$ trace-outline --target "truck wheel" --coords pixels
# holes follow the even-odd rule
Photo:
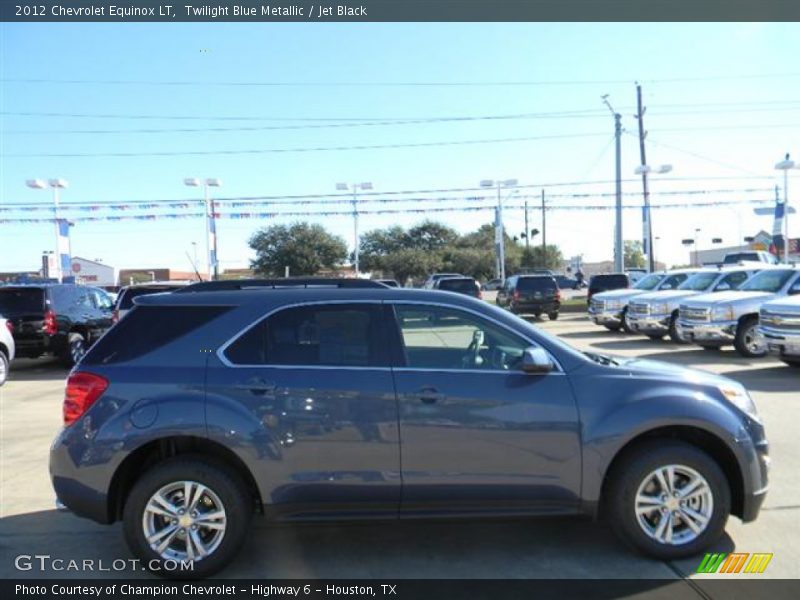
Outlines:
[[[554,312],[548,313],[548,316],[551,321],[557,320],[559,315],[559,312],[555,311],[557,312]]]
[[[682,337],[680,335],[677,328],[677,322],[678,316],[677,311],[670,317],[669,330],[669,336],[671,341],[678,344],[688,344],[688,342]]]
[[[4,351],[0,349],[0,387],[4,384],[8,377],[10,367],[10,363]]]
[[[661,340],[662,340],[664,336],[665,335],[661,334],[649,333],[651,334],[645,334],[649,339],[654,341]]]
[[[762,342],[760,341],[756,331],[758,323],[757,317],[748,317],[738,324],[734,345],[740,355],[747,358],[760,358],[766,356],[767,350]]]
[[[710,351],[718,351],[721,349],[721,345],[698,344],[703,350]]]
[[[253,510],[253,503],[247,488],[237,475],[224,467],[201,457],[179,456],[160,463],[144,473],[133,487],[124,506],[123,523],[125,538],[132,553],[142,560],[143,565],[158,575],[176,579],[201,578],[211,575],[226,566],[236,555],[244,541]],[[192,561],[192,569],[167,569],[174,562],[188,561]]]
[[[706,453],[686,442],[661,440],[652,441],[637,447],[635,452],[628,453],[614,466],[603,501],[614,531],[623,542],[646,555],[661,560],[669,560],[687,557],[702,551],[715,542],[723,533],[731,505],[729,484],[719,465]]]
[[[75,365],[83,356],[86,352],[87,348],[86,340],[81,333],[73,332],[68,335],[67,344],[61,356],[61,361],[64,366],[71,367]]]
[[[622,328],[625,332],[630,334],[635,333],[629,322],[628,317],[628,307],[625,307],[622,312],[621,320],[622,324]]]
[[[620,330],[621,326],[622,325],[615,325],[605,324],[604,327],[610,331],[616,332]]]

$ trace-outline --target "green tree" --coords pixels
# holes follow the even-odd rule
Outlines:
[[[292,276],[314,275],[322,269],[331,269],[340,265],[347,259],[347,246],[342,238],[329,233],[321,225],[300,222],[290,225],[274,225],[255,232],[249,240],[249,245],[256,253],[256,258],[251,261],[251,266],[258,275],[282,276],[288,265]]]
[[[428,220],[409,229],[407,236],[410,247],[431,251],[436,251],[451,245],[455,244],[459,237],[458,233],[453,229],[441,223]]]
[[[644,256],[642,242],[638,240],[626,240],[624,243],[624,268],[645,268],[645,258]]]

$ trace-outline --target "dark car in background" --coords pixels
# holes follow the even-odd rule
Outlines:
[[[728,378],[664,363],[581,352],[509,312],[467,296],[432,291],[363,288],[257,289],[150,295],[138,299],[135,308],[91,348],[67,379],[62,428],[50,449],[50,475],[59,501],[75,514],[107,525],[121,519],[127,543],[141,564],[161,575],[198,578],[210,575],[228,564],[244,544],[255,512],[284,521],[341,519],[410,519],[424,517],[603,515],[613,532],[634,549],[660,560],[672,560],[700,553],[719,541],[730,513],[747,522],[756,519],[767,491],[768,446],[762,422],[745,387]],[[193,570],[167,571],[163,561],[192,561]]]
[[[506,308],[516,314],[534,314],[537,318],[546,313],[552,321],[557,319],[559,314],[561,297],[559,287],[554,277],[546,275],[516,275],[507,279],[504,285],[498,292],[496,302],[500,306]]]
[[[503,283],[503,279],[495,278],[497,279],[492,279],[486,282],[482,286],[482,291],[497,291],[502,287]]]
[[[451,277],[437,280],[434,285],[434,289],[459,293],[464,294],[478,298],[482,297],[480,286],[474,278],[468,277]]]
[[[593,295],[597,293],[631,287],[631,281],[629,276],[624,273],[609,273],[595,275],[590,278],[587,293],[587,304],[589,304]]]
[[[113,313],[113,320],[116,322],[123,318],[128,311],[132,309],[134,304],[133,300],[138,297],[158,293],[168,293],[182,289],[193,282],[152,282],[154,283],[139,284],[123,287],[119,291]]]
[[[58,357],[65,366],[72,366],[83,356],[86,351],[112,324],[113,303],[104,290],[98,288],[71,284],[25,284],[0,287],[0,313],[11,323],[17,358],[36,358],[46,354]]]
[[[577,290],[581,287],[579,281],[575,278],[570,277],[565,275],[558,275],[554,277],[560,289],[568,289]]]

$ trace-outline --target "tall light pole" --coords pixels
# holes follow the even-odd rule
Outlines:
[[[784,200],[783,215],[785,235],[784,248],[784,262],[789,264],[789,247],[790,243],[788,223],[789,206],[788,189],[788,170],[800,168],[800,164],[795,163],[795,161],[790,160],[790,154],[786,153],[784,161],[777,162],[774,169],[783,171],[784,177],[784,183],[783,192]]]
[[[359,276],[360,269],[359,262],[359,248],[360,244],[359,233],[359,228],[358,199],[357,195],[359,190],[372,190],[373,186],[371,182],[363,182],[361,183],[355,183],[350,186],[345,183],[336,183],[336,189],[340,191],[346,191],[351,189],[353,195],[352,199],[354,228],[354,272],[355,278]]]
[[[496,222],[495,238],[497,257],[497,275],[503,282],[505,279],[505,253],[504,234],[502,188],[514,188],[519,182],[515,179],[508,179],[506,180],[482,180],[479,185],[484,188],[489,188],[496,187],[497,193]]]
[[[207,178],[203,180],[196,178],[184,178],[184,185],[191,187],[198,187],[202,186],[204,191],[204,197],[203,201],[205,220],[206,260],[206,271],[208,279],[212,279],[212,268],[213,270],[213,279],[218,279],[219,274],[218,263],[216,225],[216,214],[213,200],[210,196],[209,187],[221,187],[222,183],[220,179],[214,178]]]
[[[694,244],[695,252],[695,261],[693,261],[697,264],[694,266],[700,266],[698,250],[698,245],[699,233],[701,232],[701,228],[695,228]]]
[[[65,220],[66,234],[63,234],[61,221],[59,215],[60,189],[64,189],[68,187],[68,181],[61,178],[54,178],[46,181],[42,179],[30,179],[26,181],[26,185],[33,189],[44,189],[47,187],[53,188],[53,200],[56,241],[55,252],[55,261],[56,278],[59,283],[63,282],[64,270],[70,268],[71,257],[69,255],[69,226]],[[67,247],[62,249],[62,238],[67,237]],[[61,251],[66,250],[66,255]]]
[[[651,273],[655,271],[655,258],[653,248],[652,219],[651,214],[651,205],[649,195],[648,175],[652,173],[659,174],[665,174],[672,171],[672,166],[668,164],[661,165],[654,167],[644,164],[642,164],[636,167],[634,173],[642,176],[644,193],[643,212],[642,211],[643,223],[643,248],[648,257],[648,269]]]
[[[624,272],[624,266],[622,203],[621,160],[621,136],[622,130],[621,119],[621,115],[614,110],[608,99],[609,95],[606,94],[601,97],[603,102],[608,108],[614,118],[615,126],[615,153],[616,157],[615,168],[616,193],[615,194],[615,223],[614,246],[614,263],[616,272]]]

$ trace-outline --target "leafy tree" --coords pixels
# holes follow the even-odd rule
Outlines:
[[[458,239],[458,233],[453,229],[443,224],[428,220],[409,229],[407,236],[408,238],[410,247],[431,251],[438,250],[454,244]]]
[[[644,256],[642,242],[638,240],[626,240],[624,243],[624,268],[645,268],[645,258]]]
[[[250,237],[249,245],[256,253],[256,258],[251,261],[251,266],[258,275],[282,276],[287,265],[292,276],[313,275],[323,269],[331,269],[342,264],[347,259],[347,247],[344,240],[327,232],[321,225],[300,222],[290,225],[275,225],[259,230]]]
[[[544,249],[539,245],[531,246],[522,250],[522,267],[527,268],[537,268],[557,270],[562,267],[564,260],[562,252],[558,246],[548,244]]]

